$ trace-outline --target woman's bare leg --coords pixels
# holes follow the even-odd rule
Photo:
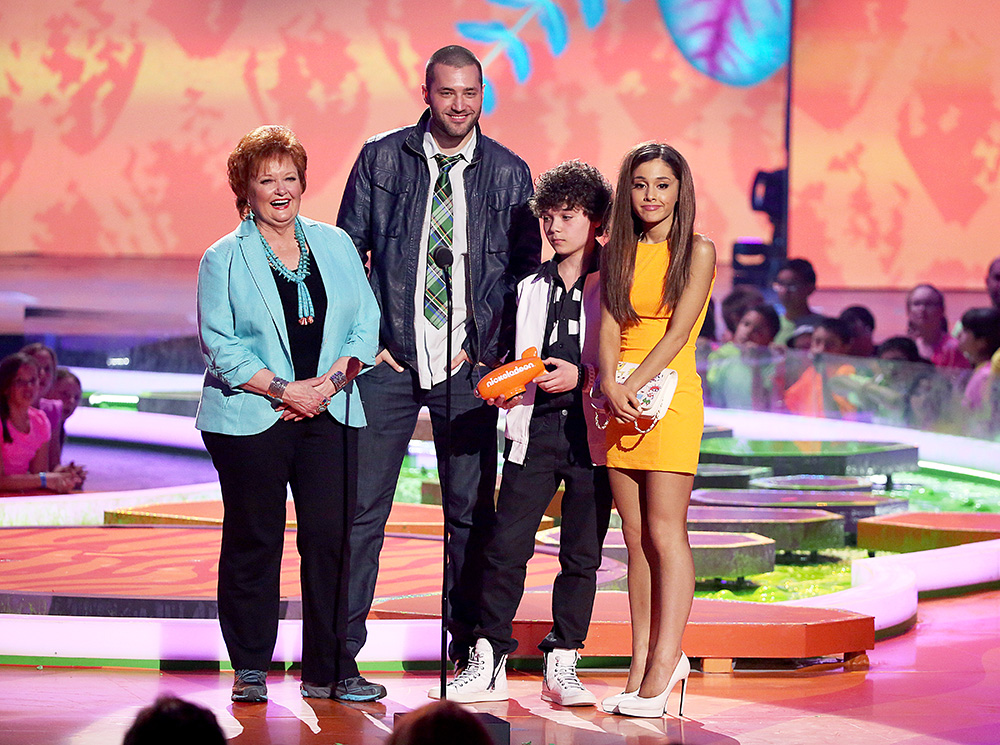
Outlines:
[[[646,473],[641,517],[642,533],[641,543],[649,570],[649,646],[639,695],[653,698],[663,692],[681,654],[681,640],[690,612],[693,599],[695,579],[693,562],[687,532],[687,510],[693,483],[693,476],[679,473],[650,471]],[[630,603],[631,599],[631,564],[630,559]]]
[[[622,530],[628,554],[627,567],[628,595],[632,632],[632,657],[625,691],[635,691],[640,687],[647,664],[650,629],[650,569],[642,545],[642,493],[644,489],[645,472],[609,468],[609,477],[615,504],[622,521]]]

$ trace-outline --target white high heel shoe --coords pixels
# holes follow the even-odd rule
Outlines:
[[[604,698],[601,703],[601,708],[604,712],[612,714],[619,713],[618,705],[625,699],[634,697],[638,695],[638,689],[630,692],[624,691],[620,693]]]
[[[690,671],[690,663],[686,655],[682,653],[663,692],[657,696],[650,698],[635,695],[620,701],[618,705],[618,713],[630,716],[650,718],[663,717],[666,713],[666,708],[669,695],[677,683],[681,682],[681,689],[678,716],[682,716],[685,691],[687,681]]]

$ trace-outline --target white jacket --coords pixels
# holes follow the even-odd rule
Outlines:
[[[597,428],[590,395],[597,367],[600,320],[600,281],[598,272],[591,272],[585,279],[580,323],[581,361],[586,370],[582,395],[591,459],[594,465],[604,465],[606,461],[606,443],[604,431]],[[546,273],[540,271],[525,278],[518,284],[515,341],[515,358],[519,358],[528,347],[536,347],[540,354],[544,344],[545,326],[548,314],[552,284]],[[521,403],[507,411],[505,434],[511,445],[507,459],[518,464],[523,464],[528,443],[530,426],[537,385],[529,382]]]

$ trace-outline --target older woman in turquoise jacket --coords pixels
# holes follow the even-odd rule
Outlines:
[[[196,424],[218,471],[225,510],[219,567],[218,614],[235,676],[233,701],[254,702],[267,700],[265,677],[273,654],[279,618],[280,565],[285,533],[287,491],[290,485],[297,519],[296,543],[301,559],[303,639],[302,695],[353,700],[375,700],[385,690],[360,678],[355,661],[345,650],[349,534],[355,508],[357,429],[367,424],[362,403],[350,380],[375,359],[380,315],[357,252],[346,233],[333,226],[299,217],[299,204],[306,185],[306,153],[293,133],[285,127],[265,126],[246,134],[228,159],[229,180],[242,221],[235,231],[207,249],[198,276],[198,307],[201,344],[207,368]]]

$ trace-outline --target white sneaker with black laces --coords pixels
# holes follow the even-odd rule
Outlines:
[[[487,639],[478,639],[475,646],[471,648],[467,665],[447,685],[446,693],[447,699],[460,703],[473,703],[509,700],[505,668],[506,653],[494,662],[494,654],[492,646]],[[432,698],[440,698],[439,686],[431,689],[428,695]]]
[[[542,699],[564,706],[588,706],[595,705],[597,701],[595,696],[583,686],[578,677],[576,667],[580,656],[576,650],[566,649],[554,649],[544,655],[544,669]]]

